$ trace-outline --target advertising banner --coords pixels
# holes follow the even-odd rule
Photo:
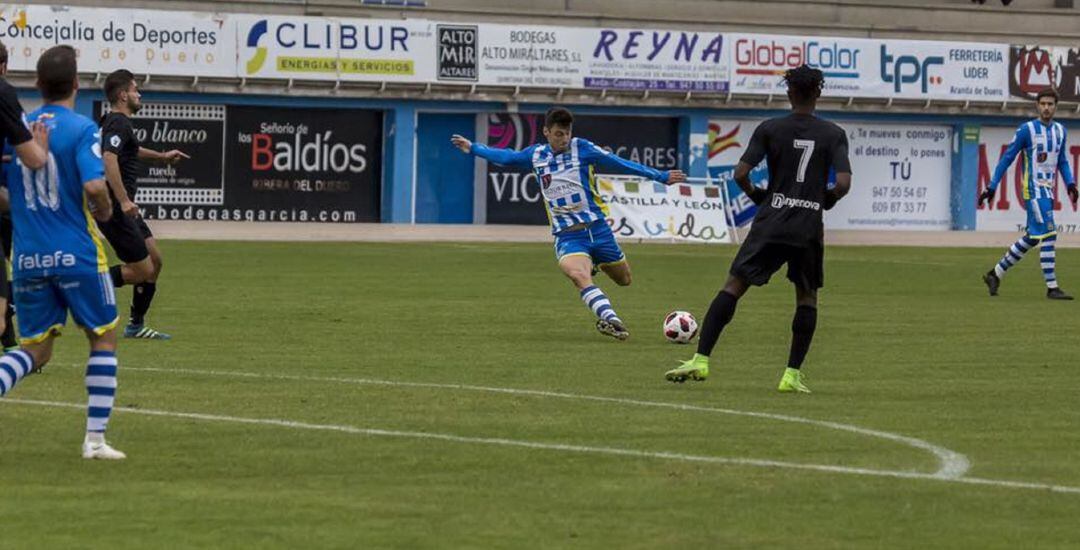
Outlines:
[[[1062,101],[1080,102],[1080,48],[1029,46],[1011,46],[1009,60],[1009,90],[1011,97],[1034,100],[1039,92],[1047,88],[1054,88],[1058,90]]]
[[[723,33],[712,32],[494,25],[479,25],[479,82],[483,84],[626,90],[705,91],[727,92],[729,81],[729,57]]]
[[[876,60],[879,67],[875,89],[878,97],[891,97],[921,99],[939,99],[985,101],[1003,100],[1007,97],[1008,81],[1007,72],[1008,46],[997,44],[917,41],[880,41],[877,50],[879,54]]]
[[[225,164],[224,202],[217,206],[203,206],[198,204],[149,206],[143,209],[147,219],[298,222],[379,222],[382,144],[382,113],[377,111],[301,109],[275,110],[246,106],[227,106],[225,147],[230,152]],[[192,164],[200,160],[193,156]]]
[[[823,71],[826,81],[823,96],[860,97],[873,95],[873,72],[878,69],[872,58],[877,41],[864,39],[815,37],[811,38],[777,35],[740,34],[730,36],[732,63],[732,90],[737,93],[770,94],[784,96],[787,92],[781,77],[787,70],[805,64]]]
[[[437,53],[437,79],[441,81],[466,82],[477,82],[479,77],[478,51],[479,39],[478,25],[436,24]]]
[[[1023,195],[1023,165],[1019,155],[1001,181],[994,199],[989,205],[979,205],[976,216],[976,229],[994,231],[1024,231],[1026,226],[1026,213]],[[977,202],[977,197],[988,185],[999,160],[1007,148],[1016,131],[1016,127],[982,127],[980,132],[978,178],[975,195],[969,199]],[[1075,233],[1080,225],[1080,212],[1069,203],[1060,173],[1055,181],[1056,196],[1054,217],[1060,233]],[[1080,144],[1073,139],[1065,153],[1076,178],[1080,162]],[[1077,133],[1080,129],[1073,127],[1068,129]]]
[[[609,148],[616,155],[662,170],[676,169],[679,165],[678,148],[678,118],[654,117],[576,116],[573,128],[574,135],[587,139],[601,147]],[[549,222],[541,200],[540,188],[531,170],[527,168],[505,167],[488,162],[486,172],[486,178],[482,183],[485,187],[487,224],[508,224],[544,225]],[[491,147],[521,149],[542,141],[543,114],[492,114],[488,116],[487,144]]]
[[[747,195],[738,187],[733,178],[735,168],[749,143],[754,130],[765,119],[719,119],[710,121],[708,137],[708,170],[714,184],[725,187],[727,194],[734,223],[739,227],[749,224],[756,213],[756,207]],[[766,188],[768,180],[768,173],[764,160],[752,170],[750,176],[755,186]]]
[[[584,52],[587,38],[584,29],[561,27],[518,26],[486,24],[479,26],[479,82],[486,85],[582,88],[585,68]]]
[[[634,29],[589,29],[582,31],[587,37],[583,54],[588,62],[584,74],[583,87],[588,88],[643,90],[728,92],[730,83],[729,64],[730,57],[725,35],[718,32],[706,32]]]
[[[131,120],[137,138],[142,146],[157,151],[180,150],[192,158],[171,166],[163,164],[141,163],[137,177],[138,193],[134,201],[141,206],[157,204],[180,205],[224,205],[224,169],[225,105],[146,103]],[[103,116],[107,110],[107,103],[95,102],[95,112]]]
[[[826,227],[832,229],[945,230],[950,229],[952,216],[950,206],[951,188],[952,128],[948,126],[937,126],[852,123],[844,125],[849,141],[849,151],[854,183],[849,194],[824,216]]]
[[[826,86],[823,92],[825,96],[988,101],[1002,100],[1006,97],[1009,48],[1004,45],[973,43],[779,36],[743,34],[731,36],[732,50],[733,91],[737,93],[771,94],[782,95],[787,93],[781,78],[785,70],[806,64],[825,72]]]
[[[266,78],[315,80],[429,82],[435,80],[436,53],[435,24],[425,20],[378,20],[280,16],[257,16],[245,15],[236,17],[239,35],[237,76],[252,78]]]
[[[887,125],[863,123],[844,123],[849,141],[849,157],[852,165],[853,183],[851,192],[831,210],[825,213],[825,227],[832,229],[878,229],[943,230],[951,227],[950,195],[952,128],[944,126]],[[726,186],[735,223],[741,227],[751,221],[757,209],[732,179],[734,170],[761,119],[718,119],[710,121],[709,173],[716,183]],[[751,179],[756,186],[766,187],[769,175],[763,160],[751,173]]]
[[[137,74],[236,77],[236,26],[232,15],[193,12],[87,8],[28,4],[4,6],[0,11],[0,41],[9,47],[9,70],[34,71],[37,59],[44,50],[59,44],[71,45],[79,51],[79,71],[108,73],[119,68],[125,68]]]
[[[71,44],[79,50],[81,71],[106,73],[124,66],[136,74],[373,82],[448,83],[555,88],[763,94],[784,95],[783,71],[806,63],[826,73],[826,96],[997,101],[1010,96],[1028,98],[1035,88],[1054,81],[1069,99],[1080,95],[1077,48],[1014,46],[1001,44],[747,34],[638,28],[531,26],[404,19],[393,20],[116,9],[17,4],[0,7],[0,40],[11,47],[10,69],[30,72],[42,50],[57,44]]]
[[[670,186],[636,177],[600,175],[598,186],[602,197],[610,207],[609,225],[619,239],[680,240],[709,243],[728,243],[733,242],[727,223],[719,187],[683,184]]]

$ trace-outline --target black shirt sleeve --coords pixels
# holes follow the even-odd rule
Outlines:
[[[767,151],[767,138],[766,123],[762,123],[757,127],[752,135],[750,142],[740,160],[740,162],[744,162],[752,166],[757,166],[765,156]]]
[[[851,173],[851,169],[848,151],[848,140],[846,132],[840,129],[837,141],[833,147],[831,159],[831,164],[835,172],[840,173]]]
[[[127,117],[117,117],[113,116],[106,119],[102,128],[102,152],[110,152],[118,156],[132,137],[132,132],[130,124],[125,124]]]
[[[32,136],[27,126],[23,112],[13,87],[5,83],[0,88],[0,131],[12,146],[16,146],[31,140]]]

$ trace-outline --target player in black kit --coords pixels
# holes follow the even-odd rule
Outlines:
[[[823,286],[823,228],[822,211],[832,208],[850,189],[851,175],[846,132],[838,126],[813,115],[824,81],[822,72],[804,65],[784,73],[793,113],[765,121],[756,130],[735,171],[734,177],[739,186],[759,207],[748,236],[734,259],[726,285],[712,302],[705,317],[696,356],[666,373],[666,379],[673,382],[702,381],[708,377],[710,356],[723,329],[733,318],[738,300],[753,286],[762,286],[786,263],[788,279],[795,285],[797,306],[792,325],[793,335],[788,365],[777,389],[783,392],[810,392],[802,381],[800,368],[810,347],[817,320],[817,290]],[[762,159],[766,158],[769,176],[768,189],[753,187],[748,174]],[[828,189],[830,169],[836,172],[836,186]]]
[[[114,209],[112,218],[107,222],[98,222],[98,226],[124,265],[111,266],[110,273],[114,286],[118,288],[126,283],[135,284],[130,319],[124,333],[125,338],[169,339],[170,336],[145,326],[145,317],[156,291],[156,283],[162,268],[161,254],[150,228],[142,218],[134,201],[137,190],[136,180],[141,159],[174,164],[189,157],[180,151],[157,152],[141,146],[129,118],[141,109],[141,98],[133,73],[122,69],[113,72],[105,79],[104,92],[111,108],[101,122],[103,156],[108,184]]]
[[[20,170],[24,167],[36,170],[46,165],[48,160],[48,131],[42,123],[36,123],[29,128],[15,90],[3,77],[7,75],[8,53],[6,46],[0,43],[0,141],[4,148],[3,168],[0,172],[6,182],[7,170]],[[6,187],[0,200],[4,216],[0,223],[0,231],[3,241],[3,258],[0,258],[0,308],[5,311],[3,322],[0,322],[0,339],[5,351],[10,348],[17,347],[13,322],[14,311],[9,303],[10,287],[5,259],[11,256],[12,228],[8,214]],[[20,163],[15,162],[16,157]]]

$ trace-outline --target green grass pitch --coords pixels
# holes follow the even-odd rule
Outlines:
[[[932,474],[940,465],[934,455],[909,445],[841,430],[768,418],[634,404],[619,399],[778,414],[846,424],[917,438],[962,454],[971,462],[969,477],[1080,487],[1077,325],[1079,303],[1048,302],[1034,256],[1005,277],[1001,297],[989,299],[979,278],[1009,243],[999,249],[829,248],[817,336],[804,369],[814,395],[782,395],[775,391],[788,351],[794,292],[781,274],[743,299],[714,356],[712,379],[701,384],[668,385],[661,375],[694,349],[665,343],[659,326],[667,311],[686,308],[701,320],[735,253],[733,247],[626,245],[635,280],[628,289],[597,279],[633,333],[623,344],[596,334],[591,316],[556,268],[549,244],[346,244],[208,243],[165,241],[166,266],[150,321],[176,338],[170,342],[121,342],[118,405],[142,411],[213,415],[198,418],[115,411],[108,438],[130,456],[124,463],[90,463],[78,457],[84,421],[83,410],[24,402],[84,403],[85,338],[69,326],[46,373],[25,379],[0,405],[0,548],[791,548],[1065,548],[1080,542],[1080,495],[1037,489],[685,460],[673,454]],[[1066,290],[1080,291],[1080,251],[1059,251],[1059,276]],[[457,388],[454,384],[617,398],[609,401]],[[274,420],[280,423],[240,423],[236,419]],[[124,314],[131,293],[119,294]],[[668,455],[616,454],[625,450]]]

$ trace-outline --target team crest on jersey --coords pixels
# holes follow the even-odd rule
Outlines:
[[[1037,155],[1037,161],[1040,163],[1046,162],[1048,156],[1046,152],[1039,152]]]
[[[541,176],[541,182],[543,190],[548,190],[552,182],[552,176],[549,174],[545,174]]]
[[[112,147],[119,147],[121,140],[120,136],[116,135],[113,135],[110,139],[110,143]]]

